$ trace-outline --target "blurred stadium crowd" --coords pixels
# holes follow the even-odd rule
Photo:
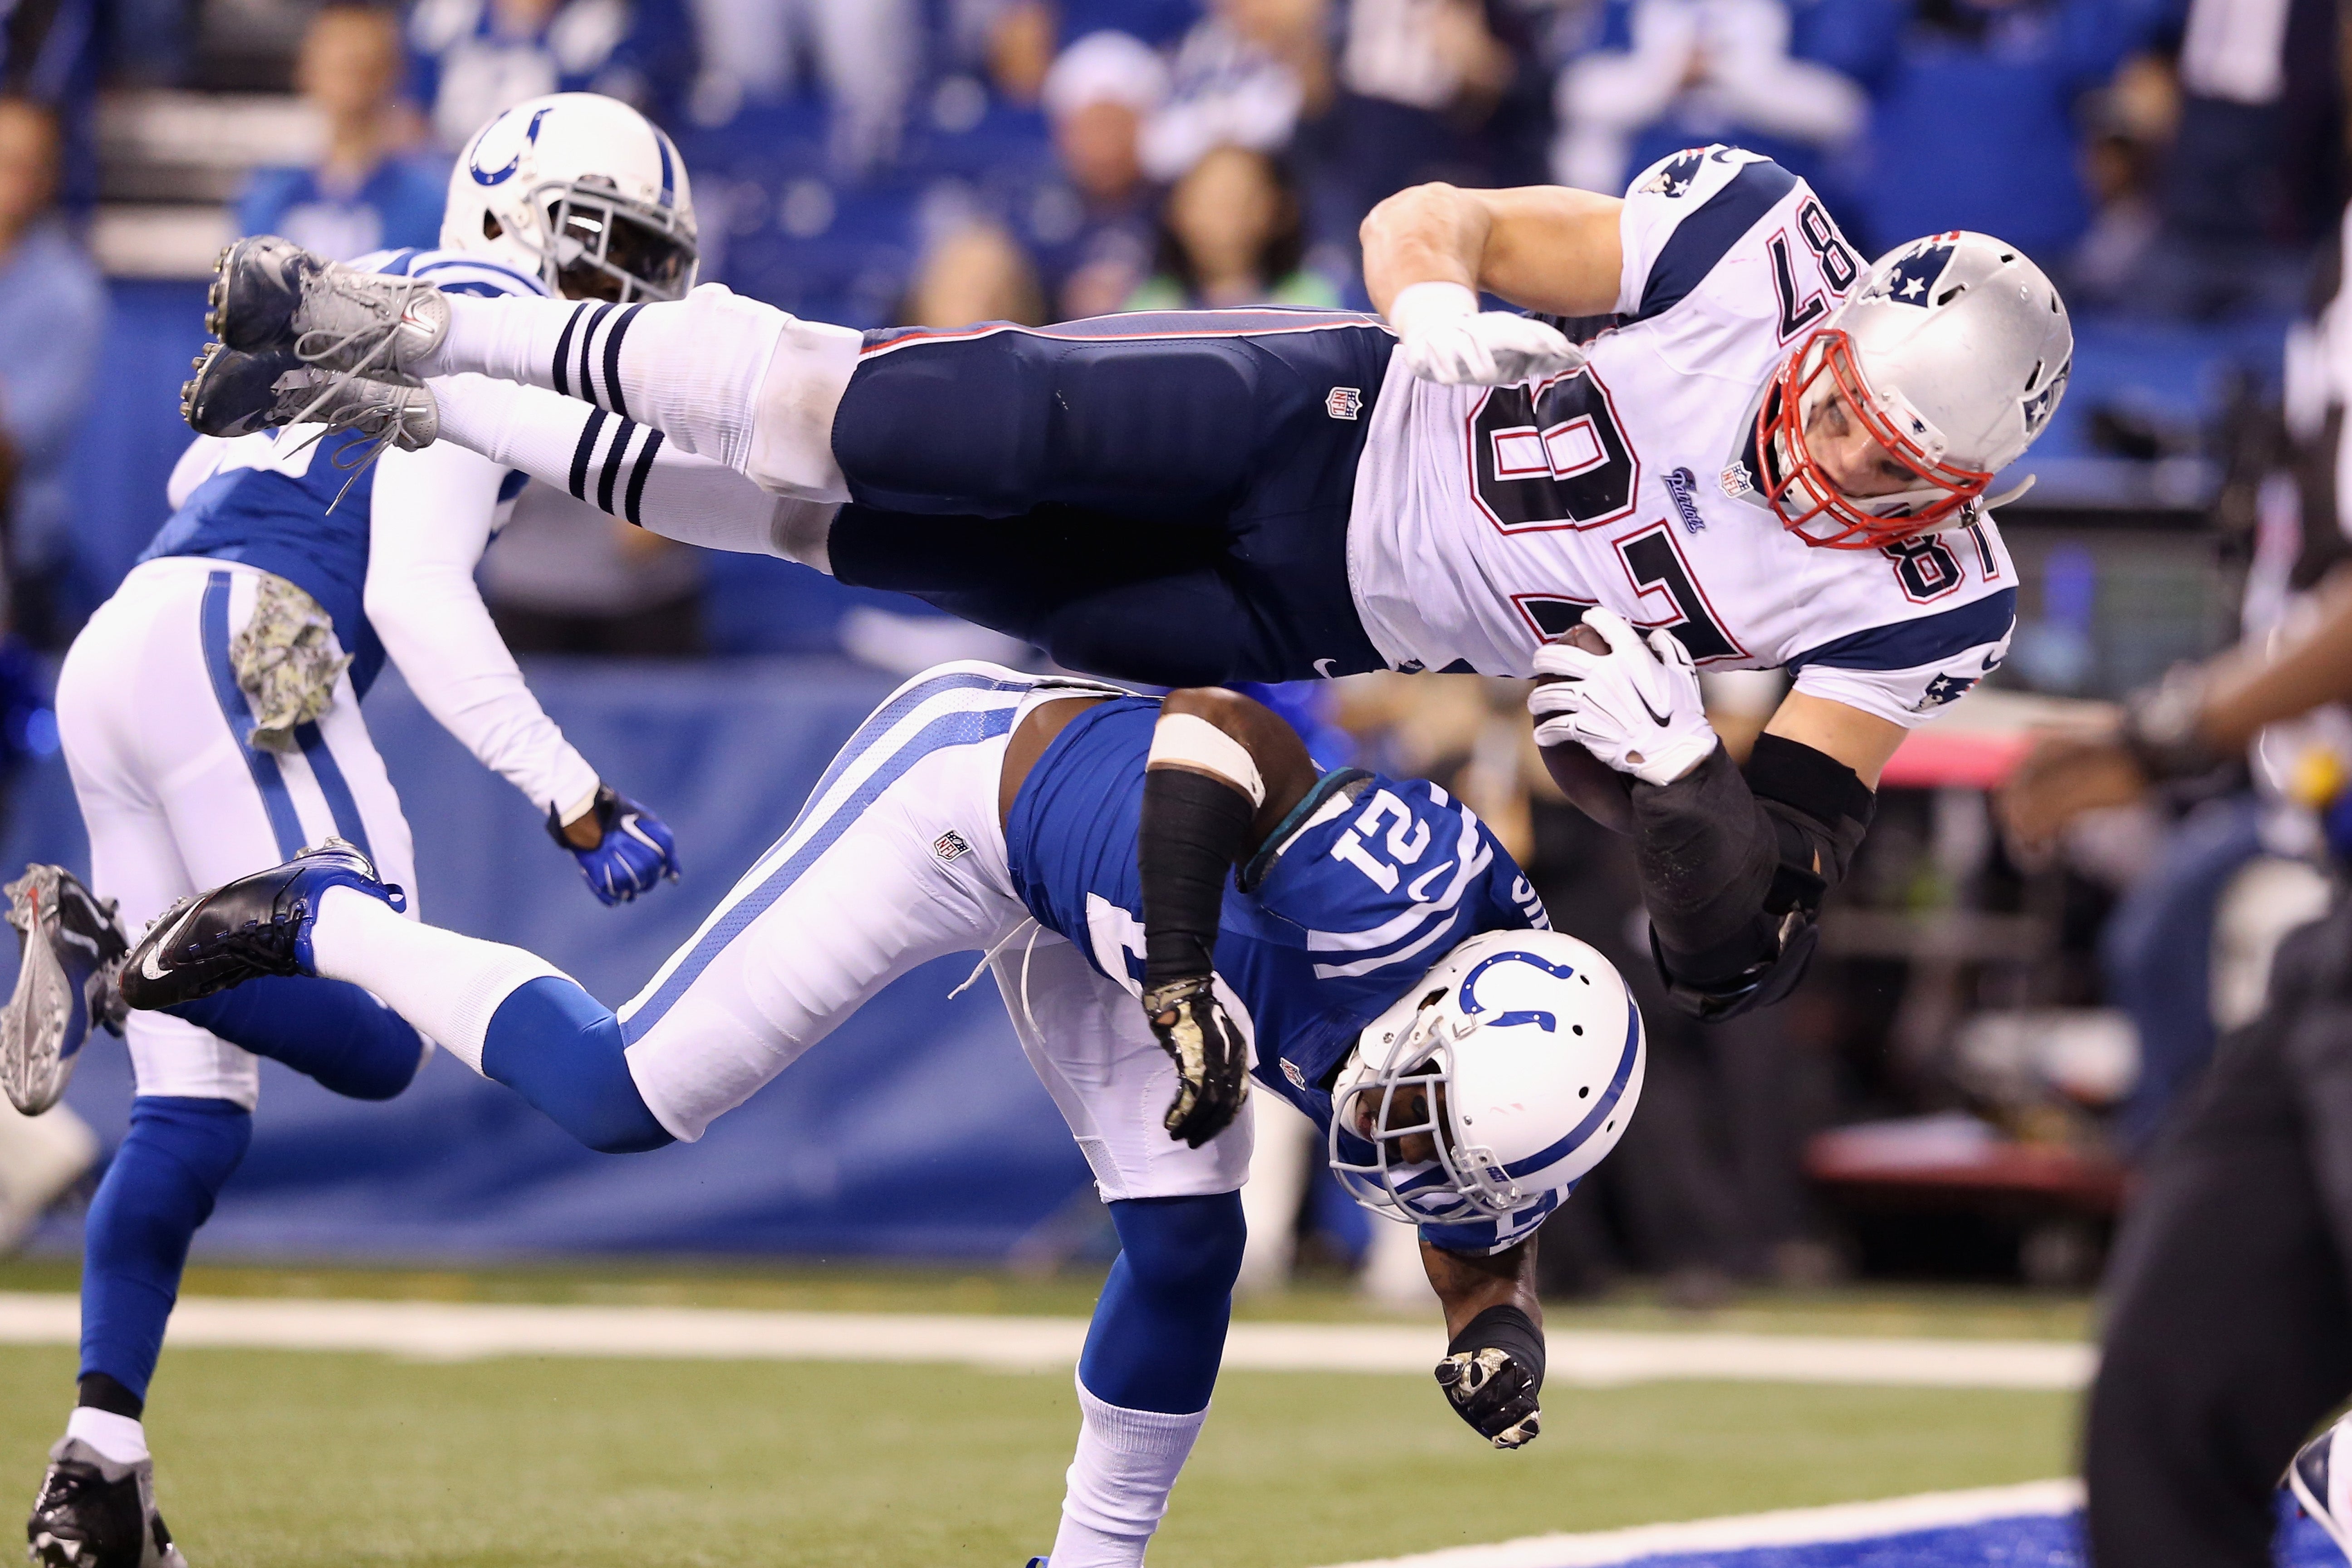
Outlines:
[[[1354,232],[1373,203],[1412,183],[1564,183],[1608,192],[1677,147],[1719,140],[1763,150],[1811,180],[1863,250],[1956,226],[2000,233],[2049,268],[2076,309],[2083,339],[2072,395],[2036,455],[2041,493],[2003,516],[2024,582],[2008,690],[1975,699],[1938,731],[2030,693],[2111,697],[2235,636],[2262,624],[2337,554],[2327,391],[2297,393],[2287,351],[2319,355],[2307,301],[2331,295],[2346,184],[2344,57],[2333,0],[422,0],[407,7],[289,0],[20,0],[0,23],[0,484],[6,489],[7,739],[21,755],[48,752],[35,652],[61,647],[162,521],[163,479],[184,437],[173,403],[214,252],[232,234],[277,231],[333,256],[436,242],[449,152],[499,108],[553,89],[626,98],[672,131],[691,169],[709,279],[812,317],[864,328],[1256,303],[1364,306]],[[2123,1173],[2229,1021],[2250,1015],[2279,914],[2317,898],[2289,792],[2245,773],[2095,815],[2050,856],[2014,854],[1994,826],[1986,750],[1964,740],[1897,767],[1812,979],[1791,1005],[1706,1032],[1645,996],[1657,1033],[1642,1118],[1544,1249],[1559,1289],[1591,1289],[1633,1268],[1703,1302],[1742,1278],[1814,1279],[1853,1266],[2087,1280],[2124,1188]],[[485,593],[518,651],[646,658],[839,653],[903,673],[951,656],[1027,657],[995,635],[763,558],[711,561],[608,519],[522,514],[485,562]],[[1447,782],[1504,831],[1562,924],[1641,981],[1651,973],[1629,858],[1545,783],[1510,683],[1377,677],[1276,696],[1334,763],[1351,754]],[[1346,1203],[1314,1198],[1311,1152],[1271,1136],[1253,1202],[1300,1213],[1252,1268],[1278,1276],[1295,1241],[1351,1256],[1366,1235]],[[1717,727],[1750,740],[1780,688],[1766,675],[1712,679]]]

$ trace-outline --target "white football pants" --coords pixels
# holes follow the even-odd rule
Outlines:
[[[237,563],[179,556],[139,564],[76,637],[60,671],[56,704],[62,745],[90,841],[93,892],[120,900],[120,914],[132,940],[175,900],[271,866],[332,835],[360,845],[384,879],[409,890],[409,915],[416,916],[413,839],[346,673],[326,714],[298,732],[300,749],[278,753],[247,745],[253,718],[229,663],[229,643],[251,614],[262,572]],[[139,1094],[224,1099],[251,1110],[258,1095],[257,1058],[206,1031],[161,1012],[131,1012],[126,1032]]]
[[[1173,1066],[1148,1028],[1135,991],[1104,978],[1068,941],[1036,925],[1013,891],[998,811],[999,781],[1010,732],[1037,703],[1074,693],[998,666],[969,661],[935,668],[907,682],[870,716],[835,758],[790,830],[748,871],[696,934],[620,1012],[632,1077],[648,1106],[669,1131],[688,1140],[772,1079],[889,983],[927,961],[962,952],[992,951],[994,973],[1025,1051],[1090,1163],[1104,1201],[1235,1191],[1247,1174],[1251,1138],[1248,1116],[1196,1151],[1169,1137],[1161,1120],[1178,1088]],[[1247,1014],[1227,996],[1244,1029]]]

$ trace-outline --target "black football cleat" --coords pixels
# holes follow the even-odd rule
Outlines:
[[[27,1521],[28,1560],[41,1568],[188,1568],[154,1504],[152,1460],[125,1465],[109,1459],[78,1438],[62,1438],[50,1451],[51,1461]]]
[[[93,1026],[121,1035],[126,1009],[115,981],[129,943],[111,900],[100,901],[73,874],[58,866],[35,864],[2,889],[10,900],[5,918],[19,932],[20,967],[13,994],[0,1012],[0,1086],[17,1110],[30,1117],[47,1110],[61,1097]]]
[[[371,862],[354,845],[331,837],[321,846],[303,850],[289,860],[176,903],[151,926],[124,960],[121,986],[129,1007],[149,1011],[211,995],[253,978],[314,974],[309,937],[321,895],[331,887],[351,887],[401,910],[406,909],[404,890],[379,879]]]

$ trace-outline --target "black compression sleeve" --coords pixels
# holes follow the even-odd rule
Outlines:
[[[1809,921],[1827,889],[1842,879],[1870,820],[1875,797],[1851,769],[1813,747],[1769,734],[1759,738],[1744,775],[1719,748],[1688,776],[1663,787],[1636,783],[1633,795],[1642,887],[1662,968],[1677,991],[1703,995],[1753,986],[1759,968],[1780,955],[1788,916],[1794,910]]]
[[[1505,1304],[1487,1308],[1473,1318],[1448,1343],[1448,1355],[1491,1347],[1507,1351],[1527,1371],[1532,1385],[1540,1389],[1546,1371],[1546,1348],[1543,1333],[1525,1310],[1515,1305]]]
[[[1147,988],[1174,980],[1194,978],[1210,973],[1223,891],[1238,858],[1249,849],[1255,807],[1238,786],[1188,768],[1160,767],[1147,769],[1139,838],[1139,863],[1145,929]]]

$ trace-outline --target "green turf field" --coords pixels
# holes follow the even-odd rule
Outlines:
[[[535,1360],[421,1364],[378,1357],[194,1350],[167,1356],[149,1412],[164,1509],[196,1568],[321,1564],[618,1565],[622,1564],[1019,1565],[1048,1546],[1076,1415],[1066,1376],[876,1366]],[[1696,1384],[1555,1391],[1540,1441],[1515,1456],[1483,1449],[1420,1379],[1306,1373],[1229,1374],[1151,1559],[1163,1568],[1297,1568],[1547,1531],[1580,1530],[2045,1478],[2068,1470],[2074,1401],[2060,1394]],[[699,1304],[1077,1311],[1091,1301],[1090,1284],[898,1273],[549,1269],[476,1275],[209,1269],[191,1283],[213,1293],[383,1295],[476,1299],[692,1300]],[[2080,1307],[2027,1298],[1877,1293],[1750,1300],[1706,1326],[1917,1332],[2063,1332]],[[0,1483],[27,1499],[69,1397],[69,1350],[0,1348]],[[1660,1326],[1664,1315],[1636,1300],[1562,1319]],[[0,1268],[0,1289],[55,1289],[70,1281],[40,1264]],[[1361,1314],[1334,1290],[1286,1300],[1281,1316]]]

